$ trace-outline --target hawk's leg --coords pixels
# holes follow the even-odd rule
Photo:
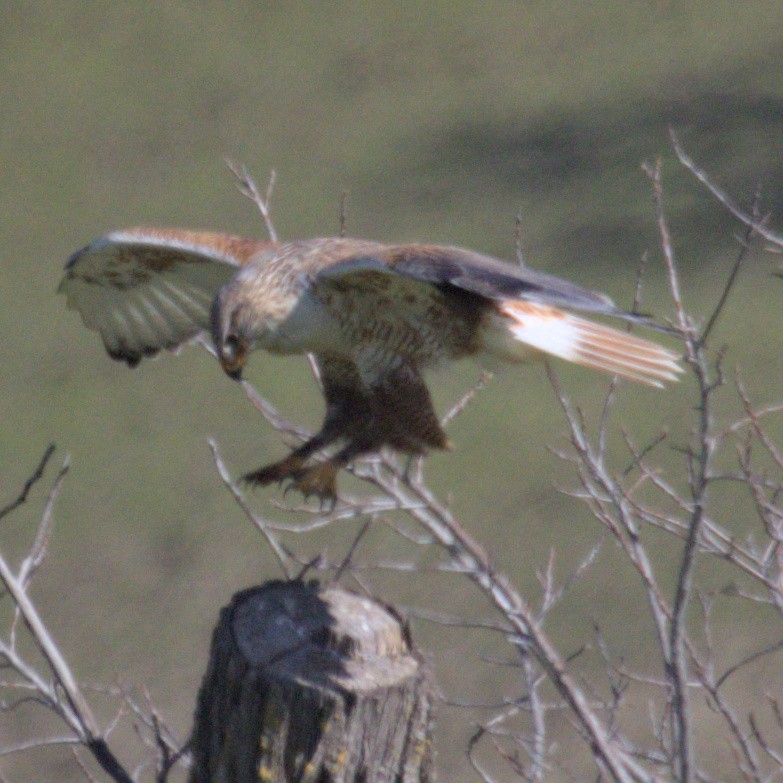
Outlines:
[[[260,486],[289,479],[293,481],[294,488],[298,488],[298,479],[306,472],[305,465],[312,455],[340,439],[348,436],[352,425],[366,417],[366,399],[362,400],[358,410],[356,400],[349,398],[337,402],[328,402],[326,418],[320,431],[300,446],[295,449],[284,459],[270,464],[243,476],[242,480],[248,483]],[[314,487],[309,494],[321,494]]]
[[[350,360],[334,357],[317,356],[327,409],[323,426],[318,433],[293,451],[284,459],[261,468],[244,476],[243,480],[252,485],[261,486],[281,481],[291,480],[290,488],[297,489],[306,495],[314,495],[333,501],[336,493],[336,474],[345,462],[331,466],[331,459],[307,469],[306,463],[312,455],[340,439],[355,440],[358,432],[367,432],[370,428],[370,398],[363,388],[355,365]]]
[[[332,509],[335,505],[337,494],[336,481],[339,471],[350,463],[354,458],[366,453],[376,450],[382,445],[377,442],[377,433],[366,437],[355,438],[335,454],[327,459],[312,466],[293,471],[290,476],[292,481],[288,489],[295,489],[301,492],[306,497],[315,496]]]
[[[300,490],[306,497],[314,495],[332,506],[336,501],[336,475],[356,457],[379,450],[386,445],[413,457],[422,455],[431,449],[448,448],[448,440],[437,419],[428,390],[416,366],[408,363],[390,362],[373,368],[362,377],[356,364],[349,359],[318,356],[327,408],[326,415],[321,431],[282,460],[245,475],[244,480],[251,484],[260,485],[291,480],[288,489]],[[330,457],[313,465],[306,464],[313,454],[339,440],[345,440],[345,445]]]
[[[300,491],[306,496],[314,495],[333,505],[336,497],[336,478],[340,470],[361,455],[378,451],[386,445],[409,456],[408,471],[412,460],[433,448],[448,448],[448,441],[437,419],[427,387],[415,366],[402,364],[386,369],[374,386],[364,387],[360,394],[357,389],[340,389],[343,395],[338,402],[329,403],[327,419],[322,433],[335,431],[347,440],[346,444],[331,457],[311,467],[303,467],[291,475],[291,487]]]
[[[311,455],[330,443],[334,438],[325,437],[325,428],[316,435],[294,450],[284,459],[262,467],[243,476],[241,480],[251,485],[264,486],[273,483],[280,482],[293,477],[300,472]]]

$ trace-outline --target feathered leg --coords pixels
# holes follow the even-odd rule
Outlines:
[[[340,470],[358,456],[389,446],[404,453],[416,456],[434,448],[449,448],[448,440],[437,419],[428,390],[416,367],[405,363],[385,368],[370,385],[364,383],[355,364],[349,360],[318,357],[327,406],[326,418],[320,432],[281,461],[264,467],[244,477],[247,482],[258,485],[290,480],[290,488],[299,490],[306,496],[313,495],[332,505],[336,497],[336,478]],[[313,454],[339,440],[346,440],[345,445],[329,458],[308,467],[307,461]]]
[[[362,388],[360,394],[354,389],[353,397],[343,398],[339,416],[339,425],[347,442],[336,454],[313,466],[301,469],[293,478],[293,487],[307,495],[312,494],[333,504],[336,494],[336,478],[339,471],[360,455],[378,451],[385,445],[412,456],[418,456],[433,448],[442,449],[449,447],[448,440],[439,423],[427,388],[416,367],[408,364],[399,364],[393,367],[386,367],[371,386]]]
[[[308,479],[307,461],[313,454],[343,438],[348,437],[358,428],[366,430],[370,406],[368,398],[361,388],[361,382],[355,365],[347,359],[318,356],[317,360],[326,401],[326,414],[321,430],[306,442],[295,449],[284,459],[260,468],[243,476],[243,481],[256,486],[260,486],[291,480],[293,488],[301,490],[305,495],[315,494],[320,497],[332,499],[335,494],[334,476],[330,481],[326,471],[321,479],[314,474]]]

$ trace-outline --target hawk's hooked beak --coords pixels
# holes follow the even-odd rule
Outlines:
[[[225,373],[233,380],[238,381],[242,380],[242,373],[248,352],[248,345],[245,340],[235,339],[225,343],[220,354],[220,360],[221,366]]]

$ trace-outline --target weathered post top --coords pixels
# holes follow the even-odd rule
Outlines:
[[[417,783],[431,780],[431,685],[425,666],[412,649],[406,628],[394,613],[378,602],[339,589],[298,582],[273,582],[238,593],[221,613],[213,638],[209,664],[198,698],[193,735],[193,769],[190,783],[321,783]]]

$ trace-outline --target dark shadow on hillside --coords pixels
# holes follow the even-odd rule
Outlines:
[[[783,98],[765,95],[737,95],[731,91],[732,86],[750,83],[744,72],[696,90],[696,85],[672,87],[670,93],[593,105],[580,112],[526,117],[524,111],[508,118],[449,125],[424,138],[408,138],[404,150],[390,166],[391,175],[381,188],[425,209],[469,199],[474,206],[485,198],[490,204],[509,203],[509,214],[523,204],[551,205],[548,214],[563,216],[552,239],[553,250],[572,257],[589,255],[597,259],[629,254],[629,239],[641,233],[652,237],[649,188],[640,169],[640,163],[662,156],[669,177],[679,170],[669,140],[669,127],[673,128],[701,166],[740,203],[749,207],[757,190],[768,210],[783,201],[783,156],[781,152],[781,125]],[[685,191],[669,189],[669,216],[673,229],[701,244],[693,247],[708,251],[712,243],[724,243],[732,230],[728,217],[696,183],[689,180]],[[697,265],[699,252],[687,254]],[[463,192],[465,182],[471,183],[471,193]]]

